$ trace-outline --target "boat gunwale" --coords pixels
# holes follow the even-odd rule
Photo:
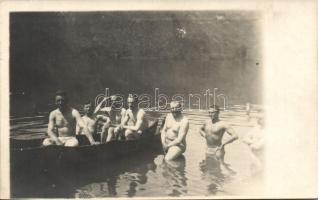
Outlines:
[[[134,140],[114,140],[106,143],[102,143],[94,145],[90,144],[86,144],[78,146],[73,147],[61,146],[56,145],[44,146],[43,145],[31,147],[13,148],[10,147],[10,151],[15,152],[20,152],[30,150],[35,150],[54,149],[66,150],[73,149],[78,149],[90,147],[99,147],[103,146],[110,145],[115,142],[118,143],[127,143],[136,142],[134,143],[142,142],[148,140],[150,139],[148,138],[155,138],[156,135],[160,135],[160,133],[158,134],[155,129],[158,127],[158,120],[156,120],[143,132],[148,132],[152,129],[154,129],[154,133],[150,136],[152,137],[141,137],[140,139]],[[19,141],[23,141],[23,139],[10,138],[10,140]],[[35,140],[44,140],[42,139],[32,139]]]

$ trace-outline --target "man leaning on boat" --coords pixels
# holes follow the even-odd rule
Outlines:
[[[146,128],[148,128],[149,123],[146,117],[146,114],[144,110],[145,109],[139,108],[138,103],[138,97],[135,95],[129,94],[129,95],[127,99],[128,108],[125,113],[125,116],[122,123],[122,128],[124,129],[124,133],[126,140],[132,140],[139,139],[141,135]]]
[[[44,146],[53,145],[62,145],[70,147],[78,146],[79,143],[75,136],[76,129],[76,125],[78,125],[80,129],[84,132],[88,139],[91,144],[99,144],[94,139],[90,132],[88,130],[79,112],[75,109],[69,106],[68,101],[67,94],[63,91],[56,91],[55,101],[57,108],[50,113],[49,117],[48,130],[47,132],[49,137],[44,140],[43,143]]]
[[[108,99],[106,98],[97,105],[95,111],[96,113],[101,112],[108,118],[108,122],[107,122],[104,127],[108,130],[103,131],[101,134],[101,143],[113,141],[111,140],[117,140],[122,137],[123,133],[123,119],[125,115],[126,111],[126,109],[122,108],[121,101],[120,97],[116,95],[112,95],[110,98],[110,106],[108,107],[101,108],[102,104]]]

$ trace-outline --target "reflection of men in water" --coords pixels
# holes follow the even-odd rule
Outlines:
[[[82,129],[89,140],[91,144],[97,144],[88,130],[79,113],[76,109],[71,108],[68,104],[68,100],[65,92],[61,91],[58,91],[55,98],[56,104],[58,108],[50,113],[49,118],[48,128],[48,132],[49,138],[47,138],[43,141],[43,145],[46,146],[55,144],[57,145],[74,146],[78,146],[78,141],[75,136],[76,123]]]
[[[211,154],[216,156],[220,161],[223,165],[224,163],[224,159],[225,151],[224,146],[238,139],[238,137],[231,126],[224,122],[219,120],[219,108],[220,107],[216,106],[214,108],[210,108],[209,113],[210,117],[204,124],[201,128],[200,133],[206,140],[207,144],[207,154]],[[231,137],[227,140],[222,143],[222,140],[225,132],[227,132]]]
[[[92,112],[94,111],[93,106],[91,102],[86,102],[83,107],[84,115],[82,118],[90,134],[96,134],[97,128],[98,123],[101,121],[104,123],[102,124],[106,124],[109,119],[106,117],[102,115],[97,115],[94,113]],[[77,124],[76,130],[76,134],[83,134],[83,132],[79,130],[81,129],[79,127]],[[102,130],[102,134],[105,129],[104,127]]]
[[[184,195],[187,193],[187,179],[185,175],[185,166],[186,162],[185,157],[182,155],[177,158],[173,160],[167,161],[169,162],[164,162],[163,166],[163,170],[162,174],[165,179],[167,180],[169,187],[169,196],[175,196],[173,197]]]
[[[225,176],[222,172],[221,168],[221,164],[219,160],[213,155],[206,154],[206,158],[199,164],[201,172],[202,172],[202,179],[207,181],[208,182],[208,186],[207,190],[209,194],[215,194],[219,189],[223,183],[225,178]]]
[[[254,173],[261,171],[263,166],[263,154],[265,141],[264,140],[264,122],[263,117],[260,117],[257,122],[257,126],[255,127],[244,137],[243,142],[247,144],[251,150],[252,160],[253,169]]]
[[[187,118],[183,116],[182,111],[182,106],[180,102],[178,101],[172,101],[170,104],[171,109],[171,113],[167,115],[163,129],[161,133],[161,137],[163,148],[166,153],[165,158],[165,160],[169,161],[174,159],[181,155],[181,154],[185,152],[186,148],[186,137],[189,127],[189,122]]]

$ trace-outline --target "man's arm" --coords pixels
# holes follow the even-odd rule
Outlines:
[[[206,122],[201,126],[200,131],[200,135],[205,138],[206,136],[205,128],[206,126]]]
[[[123,126],[127,123],[128,119],[128,116],[126,119],[126,116],[127,110],[123,108],[122,107],[121,114],[121,123],[119,123]]]
[[[106,116],[103,115],[96,115],[96,121],[94,126],[96,131],[98,126],[98,121],[101,120],[105,121],[103,123],[103,128],[109,128],[110,126],[110,119],[107,114]]]
[[[123,128],[127,123],[129,119],[128,112],[128,110],[126,110],[123,114],[123,118],[122,116],[120,127]]]
[[[96,120],[102,120],[106,121],[106,123],[110,120],[108,116],[100,115],[96,115]]]
[[[161,131],[161,140],[164,150],[166,148],[166,144],[165,140],[167,128],[168,115],[170,114],[168,114],[165,119],[164,125]]]
[[[253,133],[254,129],[253,129],[247,133],[243,138],[242,142],[243,142],[248,145],[251,145],[253,142]]]
[[[87,128],[87,127],[84,122],[80,115],[80,114],[77,110],[73,109],[73,113],[72,111],[73,116],[76,120],[76,122],[80,128],[81,129],[85,132],[84,133],[88,139],[91,144],[95,144],[96,143],[93,137]]]
[[[225,125],[225,130],[231,137],[222,144],[221,147],[224,148],[224,146],[228,144],[233,142],[238,139],[238,137],[234,130],[230,125],[226,124]]]
[[[145,113],[143,110],[139,112],[137,116],[137,121],[135,125],[133,126],[125,126],[124,124],[123,128],[129,129],[134,131],[138,131],[140,129],[145,117]]]
[[[251,144],[250,147],[255,150],[258,150],[263,148],[265,144],[264,138],[259,139],[257,142]]]
[[[49,116],[48,130],[47,131],[49,137],[58,145],[62,145],[62,143],[55,134],[54,131],[54,125],[55,115],[54,111],[52,111]]]
[[[174,140],[168,144],[167,143],[167,148],[172,147],[170,146],[174,146],[181,143],[184,139],[185,138],[189,128],[189,121],[186,119],[184,119],[180,126],[179,133],[178,132],[178,137]]]
[[[81,130],[81,129],[77,123],[76,125],[76,135],[79,135]]]
[[[101,108],[102,104],[110,97],[105,97],[96,107],[94,111],[94,115],[95,114],[100,110],[101,110]]]

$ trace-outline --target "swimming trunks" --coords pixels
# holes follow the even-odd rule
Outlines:
[[[220,152],[224,154],[225,153],[224,150],[222,152],[221,149],[218,147],[207,147],[206,152],[206,154],[211,155],[216,155],[216,153],[220,151]]]
[[[175,146],[179,147],[183,153],[184,153],[186,149],[186,145],[184,141],[176,145]],[[172,140],[173,142],[173,140],[166,138],[166,142],[167,144],[171,142]],[[167,150],[168,152],[168,149]]]

